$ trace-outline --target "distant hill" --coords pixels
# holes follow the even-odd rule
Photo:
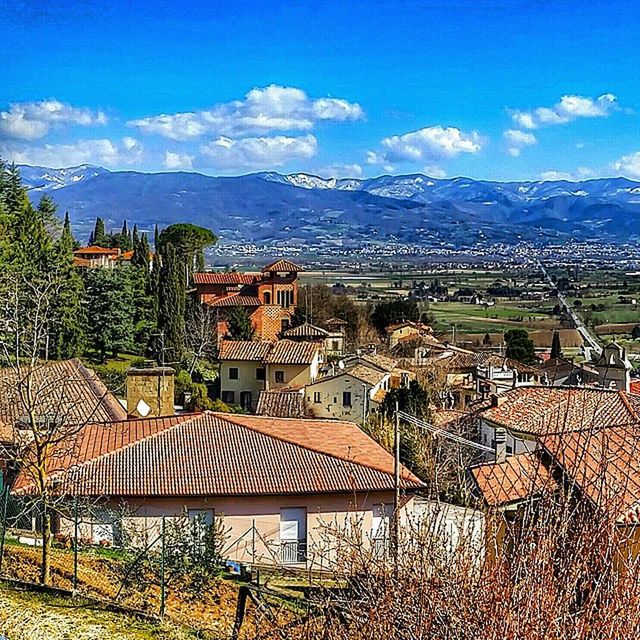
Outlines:
[[[582,181],[508,182],[478,181],[467,178],[437,179],[423,175],[385,176],[369,179],[326,179],[302,173],[287,175],[265,172],[235,177],[216,177],[184,172],[151,173],[111,171],[88,165],[61,169],[21,166],[22,177],[35,201],[45,192],[50,192],[62,211],[69,211],[78,235],[87,236],[97,215],[106,219],[108,227],[119,227],[125,217],[145,230],[185,220],[214,229],[224,242],[250,242],[287,244],[356,246],[368,242],[403,241],[425,246],[443,243],[465,248],[481,241],[512,243],[523,240],[545,243],[574,239],[624,242],[640,238],[640,183],[620,177]]]

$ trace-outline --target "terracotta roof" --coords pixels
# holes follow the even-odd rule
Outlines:
[[[96,246],[88,246],[90,247],[85,247],[75,250],[74,253],[76,255],[93,254],[98,255],[111,255],[118,256],[120,250],[115,248],[107,248]]]
[[[354,423],[304,419],[290,419],[209,413],[173,418],[173,425],[163,422],[144,431],[133,420],[121,426],[137,430],[134,435],[122,435],[119,443],[111,442],[112,449],[106,452],[103,448],[79,459],[70,456],[59,466],[55,480],[57,490],[61,493],[95,496],[249,496],[346,492],[387,491],[393,489],[393,456],[360,430]],[[403,485],[407,488],[419,488],[423,483],[403,467],[402,471]],[[30,485],[29,479],[21,476],[17,491],[27,493]]]
[[[29,407],[37,413],[69,424],[82,424],[87,422],[121,420],[126,419],[127,413],[121,404],[107,389],[95,373],[86,367],[77,358],[72,360],[39,363],[34,369],[21,368],[18,372],[12,368],[0,369],[0,440],[12,441],[14,433],[14,426],[17,420],[26,414]],[[25,387],[30,380],[36,401],[30,406],[22,399]]]
[[[219,360],[244,361],[250,361],[263,362],[272,347],[271,342],[261,341],[244,341],[222,340],[220,345],[219,356]]]
[[[373,401],[379,404],[383,402],[387,394],[387,391],[383,389],[378,389],[375,393],[372,398]]]
[[[250,284],[254,283],[258,275],[253,273],[240,273],[234,272],[224,273],[202,272],[197,272],[193,274],[193,280],[194,284],[214,284],[231,285]]]
[[[256,296],[232,295],[224,297],[205,303],[211,307],[227,307],[238,306],[257,307],[262,305],[260,298]]]
[[[261,415],[285,418],[301,418],[305,416],[305,412],[304,395],[297,391],[279,391],[261,391],[258,400],[256,411],[256,415]]]
[[[386,357],[379,354],[366,354],[358,357],[368,365],[372,365],[375,367],[387,372],[394,370],[397,366],[397,361],[391,358]]]
[[[560,467],[568,480],[572,483],[587,497],[622,523],[640,523],[640,433],[637,423],[601,429],[592,429],[576,432],[550,435],[540,438],[540,443]]]
[[[387,372],[383,372],[361,364],[359,364],[337,375],[346,374],[370,385],[375,386],[383,380],[387,374]]]
[[[439,362],[449,369],[472,369],[481,366],[506,367],[509,369],[513,369],[521,373],[540,374],[540,369],[509,358],[503,357],[487,352],[456,352],[448,358],[441,359]]]
[[[278,272],[297,273],[302,271],[301,267],[290,261],[285,259],[280,259],[264,267],[262,270],[263,273],[272,272]]]
[[[630,393],[638,395],[640,395],[640,380],[632,380],[630,383]]]
[[[73,264],[75,267],[88,268],[92,266],[91,260],[74,256],[73,260]]]
[[[542,492],[546,489],[552,489],[558,487],[549,471],[541,462],[537,454],[533,453],[524,453],[508,456],[503,463],[491,463],[477,466],[470,469],[471,474],[485,502],[490,506],[499,506],[522,501]]]
[[[303,324],[289,329],[282,334],[286,337],[314,337],[323,338],[329,336],[329,332],[319,327],[304,322]]]
[[[498,398],[498,406],[493,406],[483,411],[480,415],[490,421],[505,427],[513,431],[538,435],[589,428],[625,424],[640,419],[640,396],[600,388],[529,386],[525,386],[503,392]]]
[[[311,364],[314,360],[320,350],[320,346],[314,342],[301,342],[289,340],[281,340],[274,343],[270,351],[265,358],[265,363],[278,364]]]
[[[301,342],[289,340],[283,340],[273,343],[265,341],[244,341],[222,340],[220,348],[219,359],[229,361],[256,361],[274,364],[311,364],[319,351],[321,346],[314,342]]]

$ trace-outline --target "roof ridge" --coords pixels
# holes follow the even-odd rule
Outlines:
[[[623,403],[633,418],[637,420],[639,419],[638,414],[632,406],[627,397],[627,392],[623,390],[618,390],[619,396],[623,402]]]
[[[217,416],[224,416],[227,421],[237,425],[251,430],[281,442],[285,442],[314,453],[324,455],[334,459],[352,463],[367,468],[372,469],[390,476],[394,475],[394,471],[389,471],[372,464],[367,464],[332,453],[299,443],[271,433],[266,433],[258,428],[241,423],[228,418],[230,414],[206,411],[205,413],[210,413]],[[383,447],[356,425],[348,421],[340,420],[335,421],[358,429],[365,437],[370,439],[374,444],[382,449],[385,453],[391,457],[391,454]],[[405,480],[414,482],[416,480],[423,484],[421,480],[406,467],[401,465],[402,469],[407,473],[401,475]],[[308,418],[275,418],[268,416],[248,416],[252,418],[261,418],[281,420],[282,419],[312,422],[317,422],[316,420]]]

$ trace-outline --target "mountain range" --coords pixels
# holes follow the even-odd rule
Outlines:
[[[184,220],[213,229],[224,243],[245,242],[286,246],[361,246],[367,243],[399,242],[424,246],[468,247],[497,242],[509,244],[527,241],[543,244],[571,240],[599,240],[622,243],[640,238],[640,183],[621,177],[585,180],[580,182],[558,181],[497,182],[464,178],[438,179],[419,174],[358,179],[327,179],[303,173],[284,175],[272,171],[233,177],[216,177],[187,172],[146,173],[131,171],[113,171],[89,165],[60,169],[22,165],[20,171],[34,201],[49,192],[63,212],[68,210],[79,238],[87,237],[97,216],[104,217],[108,228],[119,228],[124,218],[147,230]]]

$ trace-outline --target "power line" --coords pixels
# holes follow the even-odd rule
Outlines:
[[[440,435],[457,443],[462,445],[467,446],[486,452],[495,453],[494,449],[445,430],[434,425],[426,422],[416,417],[401,411],[398,411],[398,417],[407,422],[417,427],[431,432],[436,435]]]

